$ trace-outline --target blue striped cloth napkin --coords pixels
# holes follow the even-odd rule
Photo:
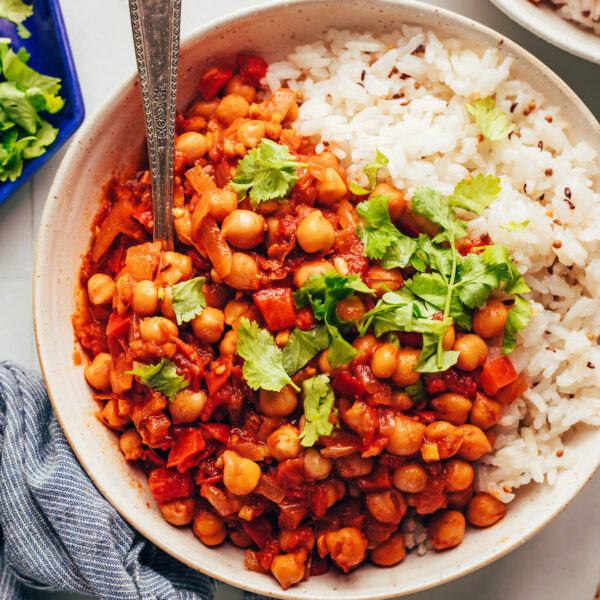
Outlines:
[[[8,362],[0,362],[0,599],[23,600],[30,598],[30,588],[78,592],[109,600],[212,600],[215,588],[214,580],[183,565],[154,546],[128,525],[96,489],[76,459],[52,410],[41,375]]]

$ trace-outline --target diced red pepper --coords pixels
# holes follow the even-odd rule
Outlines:
[[[265,549],[269,540],[273,538],[273,533],[271,525],[263,515],[250,521],[241,520],[240,523],[246,533],[257,545],[261,550]]]
[[[194,489],[194,483],[190,472],[180,473],[175,469],[162,467],[154,470],[150,473],[148,480],[149,487],[157,502],[162,503],[178,499],[190,497],[193,493]]]
[[[429,424],[435,420],[435,414],[433,411],[427,410],[414,409],[411,414],[412,414],[418,417],[421,423]]]
[[[164,467],[166,463],[156,452],[156,451],[150,448],[146,448],[144,451],[144,459],[152,463],[157,466]]]
[[[211,369],[205,374],[205,380],[208,390],[209,396],[214,395],[223,387],[229,378],[231,371],[231,359],[217,359],[213,364]],[[216,366],[225,366],[225,370],[220,374],[216,374]]]
[[[488,395],[495,395],[501,389],[513,382],[518,378],[518,374],[509,358],[505,356],[488,362],[483,367],[480,377],[480,382],[484,392]]]
[[[198,89],[204,99],[205,100],[209,100],[218,94],[218,93],[232,77],[234,70],[228,66],[218,66],[208,69],[202,76],[198,84]]]
[[[176,441],[169,454],[168,458],[167,467],[177,467],[178,471],[183,472],[194,466],[194,462],[201,451],[205,448],[206,444],[204,437],[199,429],[188,428],[177,435]]]
[[[392,488],[392,481],[389,468],[381,464],[377,464],[370,474],[359,478],[356,480],[359,487],[365,494],[383,491]]]
[[[358,379],[346,372],[340,372],[335,377],[332,383],[333,391],[339,396],[351,399],[360,399],[365,392],[365,387]]]
[[[430,396],[434,396],[443,393],[447,389],[443,379],[442,375],[438,374],[424,374],[423,378],[424,378],[425,385],[427,392]]]
[[[208,423],[204,423],[200,425],[202,429],[208,432],[212,437],[218,441],[225,443],[229,442],[230,432],[230,426],[224,424]]]
[[[126,313],[122,315],[120,315],[114,311],[110,316],[109,319],[106,332],[109,336],[111,335],[115,337],[122,337],[128,334],[131,317],[130,313]]]
[[[254,302],[260,311],[262,316],[270,330],[274,331],[294,327],[296,320],[296,311],[294,303],[292,289],[285,287],[279,288],[272,288],[260,290],[253,295]]]
[[[460,394],[472,400],[474,399],[477,391],[477,383],[474,377],[456,369],[452,368],[442,374],[442,379],[447,390],[453,392]]]
[[[223,479],[223,475],[221,473],[220,475],[216,475],[207,477],[201,477],[196,479],[196,484],[200,485],[205,484],[211,484],[219,482]],[[199,474],[203,475],[203,472]]]
[[[521,396],[528,388],[528,384],[521,375],[517,379],[500,390],[494,397],[498,401],[505,406],[511,403]]]
[[[372,440],[365,446],[361,453],[361,457],[365,458],[379,455],[388,442],[388,438],[383,436],[377,433]]]
[[[302,331],[306,331],[314,329],[315,325],[315,321],[313,311],[308,307],[302,307],[297,311],[296,316],[295,326]]]
[[[240,77],[242,81],[251,85],[256,86],[260,85],[261,80],[265,77],[268,66],[265,60],[260,57],[239,53],[236,58],[236,59],[240,69]]]

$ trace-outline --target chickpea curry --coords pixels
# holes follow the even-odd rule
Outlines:
[[[281,88],[270,96],[259,86],[268,66],[261,58],[239,54],[236,67],[214,67],[199,77],[199,99],[177,118],[174,169],[175,251],[165,251],[153,241],[150,174],[144,170],[127,181],[112,181],[93,224],[93,242],[80,270],[81,302],[72,322],[79,341],[92,360],[83,372],[99,404],[98,418],[118,433],[122,454],[147,472],[149,486],[166,520],[176,526],[190,526],[204,544],[215,547],[227,540],[246,551],[246,568],[273,575],[284,589],[336,567],[348,572],[367,560],[386,568],[405,558],[402,522],[415,517],[427,524],[430,546],[439,551],[461,544],[467,524],[488,528],[504,516],[506,507],[490,494],[474,491],[474,462],[494,448],[494,428],[504,408],[528,388],[508,357],[532,312],[522,294],[530,291],[504,248],[494,245],[487,235],[469,239],[464,218],[481,213],[500,191],[499,178],[480,175],[462,180],[448,199],[428,187],[418,187],[409,199],[402,190],[377,180],[388,159],[380,152],[365,169],[368,188],[351,181],[332,150],[316,153],[314,142],[299,135],[291,125],[299,113],[295,92]]]

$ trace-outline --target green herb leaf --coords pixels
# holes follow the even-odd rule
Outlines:
[[[256,148],[249,150],[245,157],[238,162],[236,174],[229,184],[242,200],[249,193],[251,207],[255,209],[263,202],[271,200],[280,200],[286,197],[295,185],[297,181],[297,168],[305,165],[297,162],[296,158],[290,152],[288,146],[278,144],[269,139],[263,138]]]
[[[126,373],[139,377],[140,383],[158,391],[165,396],[172,402],[179,391],[190,384],[183,375],[178,375],[174,363],[167,359],[162,359],[161,362],[155,365],[147,365],[143,367],[129,371]]]
[[[366,195],[370,193],[371,191],[370,189],[366,189],[360,186],[356,183],[352,181],[348,181],[348,186],[351,192],[355,195]]]
[[[491,141],[498,141],[506,138],[513,129],[515,125],[509,125],[507,117],[505,113],[495,106],[495,102],[493,96],[489,96],[484,99],[477,99],[474,105],[467,105],[466,108],[474,118],[482,133],[485,137]]]
[[[349,182],[349,188],[352,193],[356,195],[362,195],[369,194],[375,188],[377,181],[377,177],[379,170],[387,165],[389,161],[386,156],[377,149],[376,153],[376,157],[374,161],[366,165],[363,170],[368,179],[370,189],[366,189],[353,182]]]
[[[530,220],[526,220],[519,223],[514,222],[516,221],[512,221],[504,225],[500,225],[500,228],[504,229],[510,232],[516,232],[524,230],[530,222]]]
[[[520,331],[527,325],[532,315],[533,311],[529,302],[520,295],[515,295],[515,305],[509,311],[503,337],[502,348],[503,355],[509,354],[515,349],[516,343],[516,334]]]
[[[18,88],[16,82],[4,81],[0,83],[0,104],[5,113],[13,122],[23,128],[27,134],[33,135],[37,132],[39,122],[38,111],[26,93]]]
[[[416,383],[411,385],[404,388],[405,393],[407,393],[415,403],[415,404],[419,404],[427,400],[427,396],[425,387],[421,378],[419,378]]]
[[[327,355],[327,359],[329,363],[334,369],[347,364],[358,354],[358,351],[348,342],[343,338],[339,328],[326,322],[326,325],[329,336],[329,349]]]
[[[440,310],[444,309],[445,304],[448,292],[448,285],[442,276],[437,272],[430,273],[416,273],[413,278],[405,283],[406,287],[414,294]]]
[[[16,24],[18,33],[21,38],[26,39],[30,37],[30,33],[22,23],[30,16],[33,14],[33,6],[25,4],[22,0],[0,0],[0,18],[6,19]]]
[[[274,391],[279,391],[288,384],[299,390],[285,370],[283,364],[283,356],[281,351],[277,346],[273,338],[266,329],[261,329],[255,321],[250,322],[247,318],[242,317],[237,331],[238,337],[236,350],[240,357],[244,358],[243,373],[244,378],[250,387],[255,390],[262,389]]]
[[[305,331],[295,328],[292,332],[288,341],[282,350],[284,370],[290,375],[293,375],[306,365],[316,354],[328,347],[329,343],[329,336],[326,326],[319,326],[312,330]]]
[[[500,178],[489,175],[478,174],[470,178],[464,179],[457,184],[452,195],[448,198],[448,205],[458,207],[469,211],[481,216],[486,207],[497,198],[501,190],[500,182]]]
[[[175,314],[178,325],[190,321],[200,314],[207,305],[205,296],[203,290],[203,286],[206,280],[202,277],[198,277],[176,284],[172,286],[172,307]]]
[[[423,216],[440,227],[451,235],[452,239],[464,237],[466,233],[466,223],[456,217],[455,211],[444,200],[440,193],[428,187],[420,186],[416,189],[412,199],[412,212]]]
[[[329,417],[334,409],[334,394],[329,382],[329,377],[325,374],[321,374],[306,380],[302,384],[304,399],[304,408],[305,422],[300,437],[302,446],[306,447],[310,447],[314,445],[320,436],[326,436],[330,435],[333,429],[333,424],[329,421]]]
[[[417,361],[413,367],[413,371],[425,373],[441,372],[445,371],[454,365],[458,361],[459,352],[455,351],[444,351],[438,352],[438,345],[440,336],[433,333],[423,333],[423,343],[421,352]]]
[[[507,263],[499,264],[490,263],[485,260],[481,254],[475,254],[471,253],[464,258],[458,268],[459,280],[456,284],[456,288],[461,302],[470,308],[483,305],[487,300],[492,289],[496,289],[500,287],[500,281],[506,278],[508,274],[508,267]]]

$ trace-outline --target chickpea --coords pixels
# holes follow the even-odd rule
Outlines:
[[[332,249],[335,239],[335,231],[331,223],[325,218],[320,210],[314,210],[298,224],[296,235],[298,243],[303,250],[308,253],[316,253],[314,252],[326,253]]]
[[[201,116],[206,119],[209,119],[213,114],[215,112],[220,100],[219,98],[215,98],[208,101],[201,100],[197,100],[189,109],[187,114],[188,118],[195,116]]]
[[[447,421],[457,426],[466,423],[470,411],[473,403],[467,398],[457,393],[444,393],[434,398],[431,403],[437,414],[438,419]]]
[[[255,148],[266,135],[266,126],[263,121],[255,120],[249,120],[242,124],[236,134],[239,141],[247,148]]]
[[[413,493],[417,493],[421,492],[425,489],[427,482],[427,473],[423,467],[417,463],[407,463],[395,469],[392,475],[392,481],[394,486],[402,492]]]
[[[129,429],[121,434],[119,441],[119,446],[126,460],[131,461],[140,459],[143,455],[142,439],[136,429]]]
[[[386,449],[389,453],[402,456],[407,456],[415,453],[420,449],[425,431],[425,425],[406,416],[399,414],[390,422],[385,422],[380,425],[380,432],[385,436],[389,438]]]
[[[259,398],[258,407],[261,412],[268,417],[281,417],[286,416],[294,412],[298,404],[297,392],[289,384],[278,392],[265,390],[261,389],[259,393]]]
[[[91,303],[95,305],[101,305],[106,304],[112,301],[116,286],[112,278],[108,275],[101,273],[96,273],[89,278],[87,285],[88,295]]]
[[[279,234],[280,220],[278,217],[270,217],[266,219],[266,229],[267,227],[266,236],[266,241],[267,245],[271,245],[277,242],[280,238]]]
[[[384,567],[392,566],[402,561],[406,554],[406,550],[403,535],[399,530],[391,535],[388,539],[381,543],[370,551],[369,555],[371,559],[376,565]]]
[[[379,183],[370,194],[369,198],[384,195],[389,197],[388,202],[388,210],[392,221],[399,219],[405,211],[407,207],[407,202],[403,191],[387,183]]]
[[[209,307],[205,307],[202,312],[191,321],[191,325],[195,336],[202,341],[208,343],[215,343],[219,341],[224,331],[224,312],[217,308]]]
[[[207,511],[196,515],[193,519],[192,527],[194,533],[205,545],[212,546],[218,545],[223,542],[226,536],[226,529],[223,520],[213,513]]]
[[[230,356],[234,355],[236,351],[237,341],[237,332],[234,330],[230,330],[226,332],[221,341],[219,348],[220,353],[225,356]]]
[[[257,289],[259,286],[259,268],[257,263],[253,257],[241,252],[236,252],[232,254],[231,265],[231,269],[229,275],[225,278],[228,284],[237,289]]]
[[[456,337],[454,325],[450,325],[447,330],[443,338],[442,343],[443,350],[451,350],[454,344]]]
[[[258,464],[249,459],[245,458],[230,450],[226,450],[222,455],[224,464],[223,473],[223,481],[227,489],[235,495],[246,495],[253,491],[259,481],[261,474],[261,470]]]
[[[103,419],[111,428],[119,430],[123,428],[130,420],[130,416],[120,416],[118,413],[118,403],[116,399],[111,399],[106,404],[102,412]]]
[[[502,404],[496,400],[490,398],[481,392],[477,392],[469,417],[469,422],[474,425],[484,430],[488,429],[497,423],[500,419],[502,411]]]
[[[224,96],[217,107],[214,116],[227,126],[237,119],[247,117],[249,110],[249,102],[244,96],[235,93]]]
[[[377,346],[378,342],[374,336],[370,334],[365,334],[367,335],[357,337],[353,342],[353,347],[360,351],[360,353],[372,354]]]
[[[345,197],[347,193],[347,187],[339,173],[333,168],[327,166],[325,173],[325,178],[321,181],[317,181],[317,195],[319,203],[326,205],[330,205]]]
[[[407,504],[403,494],[393,487],[392,489],[381,492],[366,494],[365,501],[367,508],[371,514],[377,521],[388,524],[399,524],[407,510]]]
[[[367,539],[361,531],[353,527],[348,527],[335,531],[328,531],[320,535],[317,540],[317,546],[320,556],[324,557],[329,553],[336,564],[346,573],[361,563],[365,557],[367,545]]]
[[[478,493],[469,502],[466,514],[468,522],[478,527],[489,527],[505,516],[506,512],[506,506],[488,493]]]
[[[392,375],[392,380],[397,386],[402,387],[412,385],[417,382],[421,375],[419,372],[413,371],[413,368],[417,361],[421,350],[415,348],[405,347],[398,350],[398,358],[396,367]]]
[[[247,548],[251,546],[254,542],[248,535],[241,526],[237,526],[234,530],[229,530],[228,534],[231,541],[234,545],[240,548]]]
[[[324,274],[334,269],[333,265],[324,259],[319,259],[304,264],[295,271],[293,277],[295,286],[300,289],[312,274]]]
[[[339,166],[340,162],[337,156],[333,152],[325,150],[318,157],[322,165],[329,167],[335,168]]]
[[[344,321],[360,321],[365,313],[364,305],[361,299],[355,295],[351,295],[337,303],[336,308],[337,314],[340,319]]]
[[[292,122],[297,118],[299,110],[299,106],[295,100],[290,104],[290,106],[286,114],[285,120],[291,122]]]
[[[251,85],[243,82],[239,74],[236,74],[229,80],[224,89],[225,94],[236,94],[244,97],[248,103],[252,103],[254,100],[256,92],[255,88]]]
[[[381,378],[388,378],[392,376],[396,369],[400,351],[394,344],[386,343],[378,347],[373,354],[371,362],[371,369],[376,377]]]
[[[189,256],[173,251],[168,251],[163,253],[163,264],[168,265],[172,265],[178,269],[183,279],[188,279],[192,277],[194,271],[192,261]]]
[[[200,419],[203,410],[207,399],[207,394],[202,389],[196,392],[189,388],[184,388],[177,393],[173,401],[169,403],[169,410],[174,424],[191,423]]]
[[[289,553],[294,552],[302,548],[310,552],[314,548],[315,542],[315,536],[309,528],[310,535],[308,539],[304,539],[304,536],[299,536],[299,533],[303,533],[307,530],[301,527],[300,530],[296,529],[295,530],[289,529],[281,529],[279,535],[279,547],[282,552]]]
[[[318,361],[318,366],[320,371],[327,374],[332,375],[335,373],[335,369],[330,365],[328,358],[328,353],[329,349],[327,347],[320,355]]]
[[[491,444],[482,430],[474,425],[467,424],[459,426],[463,436],[463,441],[457,456],[468,461],[474,461],[491,451]]]
[[[401,288],[404,283],[404,279],[399,269],[393,269],[387,270],[375,265],[370,267],[367,275],[366,282],[369,287],[374,290],[378,297],[383,295],[387,290],[395,291]]]
[[[227,241],[237,248],[244,249],[250,249],[262,243],[264,238],[265,222],[264,217],[250,210],[246,210],[236,209],[227,216],[224,220],[221,229],[223,235]]]
[[[256,213],[257,212],[262,215],[269,215],[276,212],[279,209],[280,205],[276,200],[266,200],[268,201],[261,202],[256,209]]]
[[[221,222],[238,207],[238,199],[237,195],[231,187],[227,186],[223,188],[217,188],[208,192],[203,195],[203,200],[205,199],[210,205],[209,216],[215,219],[216,221]]]
[[[468,503],[473,496],[474,495],[473,486],[471,485],[464,490],[459,492],[446,492],[447,504],[448,508],[457,509],[461,509],[467,506]]]
[[[298,429],[292,425],[287,424],[274,431],[267,439],[267,447],[271,456],[280,462],[286,460],[296,458],[300,453],[302,449],[299,437],[300,433]]]
[[[142,280],[136,284],[133,293],[132,303],[133,309],[139,316],[149,316],[157,312],[158,306],[158,295],[156,287],[153,281],[147,280]]]
[[[458,336],[454,344],[452,349],[459,352],[457,363],[458,368],[465,371],[471,371],[475,369],[486,362],[488,350],[487,346],[481,337],[474,334],[464,334]]]
[[[194,508],[194,498],[184,498],[170,501],[160,505],[160,509],[166,521],[173,525],[180,526],[188,525],[192,521]]]
[[[224,311],[224,316],[225,324],[235,328],[239,323],[241,317],[246,316],[253,305],[253,304],[247,297],[242,297],[242,298],[230,300],[225,306]]]
[[[291,554],[281,554],[274,557],[270,567],[272,573],[284,590],[297,583],[303,579],[306,567],[307,552],[303,549]]]
[[[101,352],[95,356],[91,363],[84,368],[84,376],[89,385],[100,391],[107,391],[111,388],[110,379],[110,373],[112,361],[109,353]]]
[[[161,313],[168,319],[173,321],[177,319],[174,311],[172,307],[172,290],[171,286],[167,286],[162,288],[163,292],[163,297],[161,301]]]
[[[442,550],[454,547],[460,544],[464,536],[466,525],[465,519],[461,512],[450,510],[438,511],[429,522],[428,529],[429,541],[436,550]]]
[[[473,317],[473,331],[482,338],[490,338],[502,335],[504,330],[508,315],[509,309],[499,300],[495,298],[490,298],[484,307],[477,310]]]
[[[395,391],[392,396],[392,408],[403,412],[408,411],[414,407],[414,402],[410,396],[406,392]]]
[[[455,492],[463,491],[472,485],[474,477],[474,469],[469,463],[458,459],[452,459],[445,464],[444,469],[446,480],[446,491]]]
[[[314,448],[308,448],[304,457],[304,471],[307,476],[314,479],[319,480],[327,478],[332,468],[332,460],[323,456]]]
[[[374,459],[371,457],[362,457],[359,453],[356,453],[341,457],[335,460],[335,469],[337,474],[344,479],[367,476],[372,470],[374,465]]]
[[[187,164],[192,165],[198,160],[204,157],[210,148],[210,143],[206,136],[198,132],[190,131],[177,136],[174,145],[174,149],[185,154]]]
[[[177,325],[168,319],[161,317],[147,317],[140,322],[140,334],[143,341],[148,342],[153,342],[159,345],[167,343],[178,336],[178,330]]]
[[[443,460],[455,455],[459,450],[463,441],[463,434],[461,429],[456,427],[450,423],[443,421],[435,421],[427,425],[425,432],[425,441],[434,444],[437,448],[439,459]]]

